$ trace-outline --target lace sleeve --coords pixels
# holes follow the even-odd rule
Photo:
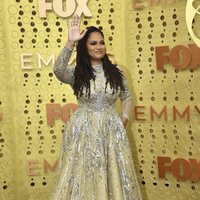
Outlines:
[[[122,117],[129,119],[129,117],[132,107],[132,98],[130,92],[128,88],[128,83],[124,74],[122,70],[120,69],[122,71],[123,75],[123,82],[125,90],[120,92],[120,97],[119,95],[121,102],[121,109]]]
[[[73,49],[71,49],[65,46],[62,50],[61,52],[55,61],[53,69],[54,74],[56,75],[57,79],[64,83],[66,83],[72,85],[73,85],[74,81],[74,74],[75,66],[69,66],[68,63],[71,56],[72,52]]]

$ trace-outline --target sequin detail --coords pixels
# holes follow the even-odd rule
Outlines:
[[[125,89],[124,93],[119,91],[113,95],[112,89],[108,86],[105,94],[105,85],[106,79],[100,65],[98,68],[95,73],[96,77],[95,82],[91,81],[91,96],[89,99],[83,95],[78,101],[79,107],[67,124],[63,134],[55,180],[55,185],[50,199],[53,200],[142,200],[139,186],[136,175],[129,145],[125,130],[121,120],[116,111],[115,104],[118,97],[120,97],[122,104],[122,114],[128,118],[131,104],[131,97],[124,77]],[[67,64],[71,53],[68,48],[64,48],[56,61],[54,67],[54,72],[59,80],[72,86],[74,79],[73,75],[74,67]]]

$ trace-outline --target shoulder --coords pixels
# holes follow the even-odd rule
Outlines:
[[[120,69],[118,70],[123,71],[121,66],[117,65],[115,65],[117,69]]]
[[[124,71],[122,67],[118,65],[116,65],[116,67],[123,75],[124,73]]]

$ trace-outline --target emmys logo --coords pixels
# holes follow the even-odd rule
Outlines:
[[[200,2],[197,0],[187,0],[186,9],[186,22],[189,33],[191,37],[196,44],[197,45],[200,47],[200,38],[196,36],[198,35],[194,33],[192,26],[194,24],[192,24],[194,19],[199,15],[200,18]]]

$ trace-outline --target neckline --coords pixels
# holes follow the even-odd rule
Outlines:
[[[97,72],[101,72],[103,68],[103,64],[95,64],[97,65],[92,65],[92,68]]]
[[[102,67],[104,65],[102,64],[92,64],[92,67],[95,68]]]

